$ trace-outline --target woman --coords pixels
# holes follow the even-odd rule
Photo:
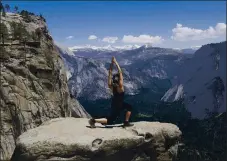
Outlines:
[[[108,80],[108,85],[111,90],[113,93],[112,101],[111,106],[111,111],[110,116],[106,118],[96,119],[90,119],[89,122],[91,128],[95,128],[95,123],[108,124],[113,124],[113,123],[119,115],[122,110],[126,109],[126,114],[124,124],[123,126],[130,126],[134,125],[129,123],[129,119],[131,115],[131,111],[132,109],[131,105],[128,104],[124,102],[124,93],[123,78],[122,71],[118,63],[114,57],[112,59],[112,62],[110,66]],[[112,71],[114,63],[117,67],[118,71],[118,73],[113,75],[113,78],[112,75]]]

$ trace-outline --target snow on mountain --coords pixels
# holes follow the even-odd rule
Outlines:
[[[203,46],[199,45],[197,46],[192,46],[191,49],[197,50]]]
[[[56,46],[61,52],[63,54],[65,54],[73,56],[75,55],[71,49],[67,47],[63,47],[65,46],[58,44],[60,43],[55,42]]]
[[[132,45],[116,46],[109,45],[105,46],[95,46],[89,45],[85,45],[83,46],[77,46],[69,47],[70,50],[74,52],[78,51],[79,50],[92,50],[107,51],[113,51],[126,50],[130,50],[135,49],[141,47],[138,45]]]
[[[181,52],[185,54],[194,54],[196,51],[197,50],[202,46],[193,46],[189,48],[179,49],[181,48],[174,48],[174,50],[178,50],[176,51]]]
[[[67,63],[73,64],[74,73],[73,73],[71,78],[69,80],[68,84],[71,91],[75,97],[80,98],[85,98],[88,100],[107,99],[111,97],[111,94],[107,84],[108,80],[108,70],[103,62],[89,58],[74,57],[67,55],[63,55],[64,59],[67,60]],[[137,84],[136,84],[132,81],[130,81],[130,77],[125,74],[125,88],[128,94],[132,94],[131,95],[136,93]]]
[[[67,79],[68,81],[72,76],[74,72],[73,64],[68,61],[63,57],[62,58],[66,69],[66,73]],[[55,46],[63,56],[64,55],[74,56],[74,53],[67,48],[59,45],[60,44],[54,43],[58,45]]]
[[[76,97],[85,98],[89,100],[93,100],[110,98],[110,92],[107,85],[108,71],[109,65],[111,61],[111,57],[115,56],[123,70],[125,90],[127,95],[133,95],[137,94],[140,88],[149,88],[153,91],[160,90],[157,88],[165,88],[161,86],[159,87],[152,85],[157,83],[158,80],[164,80],[172,77],[172,73],[180,66],[182,62],[188,59],[188,55],[185,56],[181,53],[171,49],[156,48],[148,46],[144,46],[131,50],[123,50],[107,52],[106,51],[94,50],[86,51],[78,49],[76,52],[74,50],[74,55],[65,53],[65,49],[61,54],[65,62],[72,70],[68,71],[71,75],[69,82],[69,87]]]
[[[205,110],[208,109],[211,111],[222,112],[226,110],[226,94],[225,90],[226,76],[226,42],[227,41],[215,44],[210,44],[202,46],[194,55],[194,57],[183,63],[181,67],[176,73],[176,77],[172,81],[173,86],[166,92],[162,99],[164,101],[170,102],[179,100],[184,99],[186,106],[191,113],[193,117],[201,118],[205,117]]]
[[[223,111],[225,103],[225,93],[217,88],[224,88],[222,82],[226,82],[225,70],[226,46],[226,42],[217,44],[211,44],[203,46],[193,54],[184,54],[182,49],[178,50],[147,46],[145,45],[132,50],[117,50],[117,51],[89,49],[78,49],[72,51],[75,54],[69,53],[63,48],[61,54],[68,70],[69,81],[68,82],[71,91],[77,98],[85,98],[88,100],[93,100],[110,98],[110,92],[107,85],[108,71],[109,65],[111,61],[111,57],[115,56],[123,70],[125,90],[126,94],[131,95],[135,95],[143,88],[149,88],[153,93],[157,92],[161,89],[168,90],[162,98],[161,101],[172,102],[184,99],[187,107],[194,117],[201,118],[205,116],[205,107],[210,110]],[[168,84],[168,80],[170,80],[172,84],[172,89]]]

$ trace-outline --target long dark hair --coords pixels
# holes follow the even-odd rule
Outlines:
[[[118,73],[116,74],[114,74],[112,78],[113,87],[114,86],[118,86],[119,84],[120,74]]]

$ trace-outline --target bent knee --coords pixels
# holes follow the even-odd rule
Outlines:
[[[132,110],[132,106],[130,105],[128,105],[126,109],[126,110],[131,112]]]
[[[116,117],[111,116],[107,118],[107,125],[112,125],[114,122],[116,118]]]
[[[114,122],[114,120],[112,119],[107,119],[107,121],[106,125],[112,125]]]

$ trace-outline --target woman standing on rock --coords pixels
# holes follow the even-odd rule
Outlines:
[[[112,101],[111,106],[111,112],[109,117],[105,118],[97,119],[93,119],[93,118],[89,120],[89,125],[90,123],[91,128],[95,128],[95,123],[100,123],[105,125],[108,124],[113,124],[113,123],[119,115],[121,111],[126,109],[126,113],[125,120],[123,126],[131,126],[134,124],[130,124],[129,121],[131,114],[132,107],[128,103],[124,102],[124,95],[123,78],[122,71],[118,63],[114,57],[112,58],[112,62],[110,66],[108,80],[108,85],[111,90],[113,93]],[[118,73],[113,75],[113,78],[112,75],[112,70],[114,63],[117,67],[118,71]]]

